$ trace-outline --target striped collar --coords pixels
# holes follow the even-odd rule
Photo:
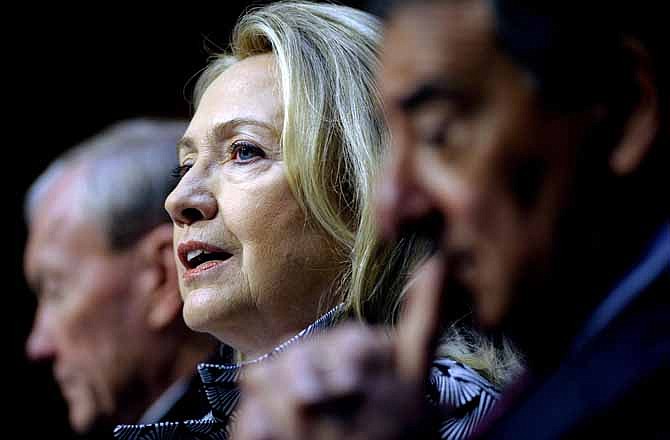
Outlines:
[[[261,363],[274,358],[295,344],[325,329],[331,327],[344,310],[344,304],[339,304],[318,319],[313,323],[269,352],[253,360],[237,363],[202,363],[198,365],[198,370],[208,401],[217,417],[230,416],[237,405],[239,398],[239,389],[238,385],[242,371],[248,366]]]
[[[229,436],[230,421],[234,418],[234,411],[240,398],[239,380],[243,371],[244,367],[263,362],[276,357],[290,347],[334,325],[344,312],[344,304],[340,304],[329,311],[313,323],[266,354],[256,359],[240,363],[218,363],[214,362],[202,363],[198,365],[198,372],[209,403],[211,407],[211,411],[198,420],[170,421],[148,424],[126,425],[118,425],[114,431],[114,438],[124,440],[147,438],[159,440],[190,438],[226,440]],[[224,350],[220,350],[221,356]]]

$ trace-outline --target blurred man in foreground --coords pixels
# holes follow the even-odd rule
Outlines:
[[[175,145],[186,127],[182,122],[132,120],[116,124],[57,159],[36,181],[27,193],[26,208],[29,234],[25,255],[25,273],[30,285],[37,295],[38,307],[33,327],[26,345],[27,355],[33,361],[52,361],[54,375],[68,404],[70,424],[77,433],[89,433],[95,430],[106,431],[111,439],[111,426],[120,423],[145,423],[172,418],[199,417],[204,410],[204,398],[190,382],[197,363],[214,350],[215,345],[209,337],[191,332],[183,323],[172,245],[172,226],[162,204],[175,183],[171,173],[176,165]]]
[[[526,354],[529,373],[500,406],[501,417],[488,428],[492,438],[605,437],[631,436],[648,438],[669,432],[658,410],[647,404],[656,394],[669,391],[670,333],[668,328],[670,279],[670,205],[659,192],[669,187],[668,86],[663,35],[651,22],[655,8],[647,2],[625,11],[612,4],[606,13],[592,3],[550,2],[540,5],[531,2],[466,0],[454,2],[422,2],[398,8],[388,23],[382,82],[395,142],[380,196],[380,217],[387,233],[393,234],[431,218],[442,219],[434,235],[444,262],[437,289],[447,295],[461,288],[474,298],[478,321],[486,328],[505,329]]]

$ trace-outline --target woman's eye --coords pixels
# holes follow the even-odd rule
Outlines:
[[[188,164],[184,165],[180,165],[174,168],[172,172],[172,176],[177,179],[181,180],[187,172],[188,172],[192,165]]]
[[[262,149],[250,143],[244,142],[237,142],[232,145],[232,159],[237,162],[242,163],[246,162],[250,162],[257,158],[264,158],[265,154]]]

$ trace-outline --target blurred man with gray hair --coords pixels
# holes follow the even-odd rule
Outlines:
[[[27,355],[33,361],[52,361],[54,375],[68,404],[70,425],[78,433],[89,433],[96,428],[122,423],[143,423],[202,416],[205,398],[191,382],[197,364],[214,350],[215,342],[206,335],[193,333],[183,322],[172,245],[172,225],[162,206],[175,181],[171,173],[176,165],[175,145],[187,126],[183,122],[139,119],[117,123],[63,155],[51,164],[29,189],[26,199],[26,217],[29,231],[24,260],[26,278],[37,295],[38,305],[33,327],[26,344]]]

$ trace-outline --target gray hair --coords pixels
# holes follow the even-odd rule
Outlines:
[[[30,223],[35,214],[36,207],[52,186],[66,173],[77,167],[82,170],[78,187],[81,192],[81,204],[78,208],[89,218],[99,223],[108,245],[111,249],[119,251],[127,248],[149,230],[163,223],[169,223],[170,219],[164,208],[164,201],[176,183],[172,172],[178,165],[174,147],[186,129],[186,122],[169,120],[133,119],[116,123],[58,157],[37,179],[28,190],[24,207],[26,220]]]

